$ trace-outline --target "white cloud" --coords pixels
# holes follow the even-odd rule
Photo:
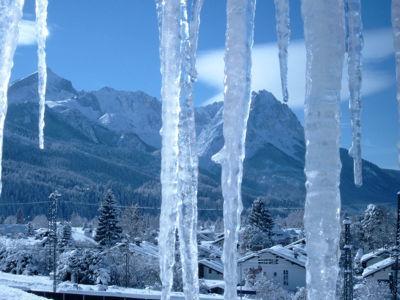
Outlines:
[[[19,25],[19,34],[18,45],[22,45],[23,46],[36,44],[37,39],[36,38],[36,24],[34,21],[26,20],[21,20],[21,21]]]
[[[392,41],[392,34],[390,29],[367,31],[364,35],[363,83],[362,88],[362,94],[365,96],[373,94],[388,88],[392,83],[393,79],[387,71],[380,71],[376,69],[376,64],[374,68],[370,63],[376,63],[392,54],[393,50]],[[276,43],[268,43],[270,44],[255,45],[253,49],[252,90],[256,90],[265,89],[273,93],[277,98],[281,98],[281,88],[278,55],[278,51]],[[291,42],[289,50],[289,58],[288,63],[289,105],[293,107],[303,107],[305,91],[305,72],[306,56],[304,42],[303,40],[296,40]],[[224,67],[223,58],[224,52],[223,48],[218,50],[208,51],[200,53],[197,61],[198,77],[199,81],[219,91],[216,95],[204,102],[203,104],[223,100],[223,89]],[[342,96],[344,100],[348,97],[347,76],[345,71],[344,73],[342,87]]]

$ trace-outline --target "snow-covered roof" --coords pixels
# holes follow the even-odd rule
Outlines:
[[[360,262],[364,262],[369,260],[373,258],[379,257],[381,255],[385,253],[390,253],[391,249],[389,248],[383,247],[365,254],[361,257]]]
[[[96,246],[97,244],[97,242],[92,238],[85,235],[84,229],[81,227],[71,227],[71,234],[72,238],[75,242],[89,244],[89,245]]]
[[[40,297],[26,292],[16,288],[12,288],[4,285],[0,285],[0,299],[4,300],[9,299],[28,300],[44,300],[48,298],[46,298]]]
[[[306,256],[300,253],[296,253],[296,251],[294,250],[289,249],[280,245],[277,245],[270,248],[262,250],[259,252],[263,252],[267,251],[278,256],[296,264],[300,266],[305,267],[305,265],[307,258]]]
[[[159,255],[158,254],[158,247],[155,245],[146,241],[144,241],[139,244],[139,245],[132,243],[129,246],[130,251],[135,252],[135,253],[147,256],[150,256],[158,259]]]
[[[238,259],[238,263],[241,263],[246,261],[255,257],[258,257],[258,253],[260,252],[250,252],[248,253],[247,253],[243,256]]]
[[[222,255],[222,251],[220,247],[215,245],[213,242],[206,241],[202,241],[198,246],[199,250],[205,251],[206,252],[217,257],[221,257]]]
[[[389,257],[374,264],[364,269],[362,275],[364,278],[373,274],[394,264],[395,263],[395,259],[393,257]]]
[[[199,265],[200,264],[204,265],[212,269],[221,273],[223,273],[223,265],[221,261],[219,260],[203,259],[199,261]]]

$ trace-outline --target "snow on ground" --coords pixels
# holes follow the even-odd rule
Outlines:
[[[98,286],[92,285],[87,285],[79,284],[78,288],[69,282],[64,282],[59,285],[57,292],[79,293],[83,293],[87,295],[106,295],[111,296],[111,295],[124,297],[143,297],[143,299],[159,299],[162,292],[148,289],[142,289],[126,288],[114,286],[109,286],[106,291],[99,291]],[[52,291],[52,282],[48,276],[39,276],[17,275],[1,272],[0,273],[0,286],[6,286],[25,290],[42,291]],[[223,299],[223,297],[219,295],[201,295],[200,300],[210,300]],[[183,293],[177,292],[173,292],[171,296],[171,300],[180,300],[184,299]],[[17,297],[5,298],[1,298],[1,290],[0,292],[0,300],[11,299],[45,299],[43,298],[21,298]]]
[[[0,300],[8,300],[12,299],[25,300],[43,300],[47,298],[45,298],[30,294],[19,289],[9,287],[4,285],[0,285]]]

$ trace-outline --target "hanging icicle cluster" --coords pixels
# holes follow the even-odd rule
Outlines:
[[[356,186],[362,186],[362,166],[361,143],[361,92],[362,72],[361,68],[362,62],[362,56],[361,54],[363,46],[361,11],[361,0],[346,0],[346,5],[347,43],[348,66],[349,88],[350,93],[349,106],[351,116],[352,134],[352,144],[349,153],[352,157],[354,161],[354,182]]]
[[[39,106],[39,148],[44,150],[44,129],[45,123],[44,119],[45,115],[45,101],[47,80],[47,76],[46,53],[45,49],[46,43],[46,39],[48,34],[47,25],[47,14],[48,0],[36,0],[36,5],[35,9],[36,13],[37,37],[38,49],[38,84]]]
[[[0,3],[0,194],[2,189],[2,184],[1,180],[2,174],[2,161],[3,151],[4,129],[5,120],[7,112],[8,102],[7,93],[13,65],[13,60],[18,41],[18,25],[22,17],[22,11],[24,3],[24,0],[1,0]]]
[[[287,76],[288,70],[288,48],[290,40],[290,27],[289,4],[289,0],[274,0],[275,6],[276,27],[277,37],[279,52],[280,74],[281,79],[282,93],[283,101],[287,102],[289,97],[288,92]]]
[[[345,52],[344,11],[342,0],[326,0],[322,1],[308,0],[302,0],[302,10],[307,58],[306,81],[305,119],[306,157],[305,167],[307,192],[306,196],[304,224],[307,243],[306,247],[307,253],[306,273],[308,300],[336,299],[336,286],[338,274],[340,227],[340,193],[339,189],[341,164],[339,155],[340,137],[340,97],[343,61]]]
[[[178,229],[184,288],[185,299],[199,299],[197,233],[197,198],[198,164],[193,101],[192,97],[193,85],[196,79],[196,71],[195,66],[200,17],[203,0],[195,0],[191,2],[190,16],[188,18],[188,5],[186,0],[174,1],[160,1],[157,4],[160,35],[160,49],[162,84],[162,158],[161,178],[162,188],[162,203],[160,219],[159,247],[160,257],[160,268],[162,284],[162,299],[169,299],[173,281],[173,268],[175,261],[175,233]]]

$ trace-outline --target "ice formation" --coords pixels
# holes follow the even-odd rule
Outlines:
[[[282,89],[282,93],[283,101],[286,102],[288,101],[287,72],[288,72],[288,47],[290,39],[290,28],[289,5],[289,0],[274,0],[275,6],[276,28],[279,53],[280,73]]]
[[[199,299],[198,264],[197,233],[197,197],[198,175],[198,161],[196,145],[196,137],[193,100],[192,96],[193,88],[193,84],[196,79],[196,71],[195,66],[198,36],[200,21],[200,14],[203,3],[203,0],[192,0],[188,22],[188,16],[186,4],[183,8],[183,14],[181,34],[183,41],[180,105],[179,129],[178,138],[179,154],[178,163],[179,167],[178,180],[178,223],[179,241],[182,266],[182,274],[185,298],[190,300]]]
[[[180,33],[182,20],[181,7],[183,0],[179,1],[169,1],[157,0],[157,11],[159,23],[160,37],[160,54],[162,81],[161,95],[162,101],[162,127],[161,132],[162,138],[161,161],[161,170],[162,200],[160,217],[159,246],[160,268],[160,276],[162,284],[162,299],[170,299],[170,294],[173,282],[173,268],[175,260],[175,239],[177,218],[178,168],[178,125],[180,111],[180,107],[179,103],[180,99],[181,63],[181,49],[182,41]]]
[[[399,123],[400,125],[400,0],[392,0],[392,9],[391,7],[392,15],[391,17],[392,21],[393,35],[394,41],[394,45],[396,65],[396,81],[397,93],[396,95],[398,107]],[[400,141],[397,145],[398,149],[398,161],[400,165]]]
[[[305,167],[307,192],[306,197],[304,223],[306,235],[308,259],[306,265],[306,275],[308,299],[313,300],[336,299],[336,285],[338,274],[340,223],[340,194],[339,190],[341,163],[339,154],[340,120],[340,96],[342,72],[345,51],[344,14],[343,0],[327,0],[323,1],[307,0],[302,0],[302,10],[307,58],[306,83],[305,118],[306,160]]]
[[[45,111],[45,99],[46,93],[47,75],[46,56],[46,52],[45,48],[46,44],[46,38],[48,34],[47,25],[47,14],[48,0],[36,0],[36,8],[35,6],[36,14],[37,35],[38,51],[38,84],[39,106],[39,148],[44,150],[44,129],[45,123],[44,119]]]
[[[227,0],[227,22],[225,52],[225,78],[223,122],[223,134],[225,143],[223,148],[214,158],[222,167],[221,183],[224,202],[224,235],[223,256],[225,289],[224,298],[228,300],[237,299],[237,253],[238,233],[240,226],[240,217],[242,210],[241,187],[243,171],[243,163],[245,155],[245,143],[247,123],[249,114],[251,79],[251,51],[253,43],[255,0],[244,1],[240,0]]]
[[[3,143],[5,118],[6,118],[8,101],[7,95],[11,72],[13,65],[13,59],[18,40],[18,25],[22,16],[22,9],[24,4],[24,0],[1,0],[0,5],[0,193],[2,189],[1,177],[2,171]]]
[[[352,145],[349,151],[354,161],[354,181],[356,186],[362,186],[362,167],[361,144],[361,92],[362,72],[361,68],[362,64],[362,56],[361,54],[363,46],[361,11],[361,0],[346,0],[347,39],[348,68],[349,86],[350,95],[349,106],[351,116],[352,132]]]

